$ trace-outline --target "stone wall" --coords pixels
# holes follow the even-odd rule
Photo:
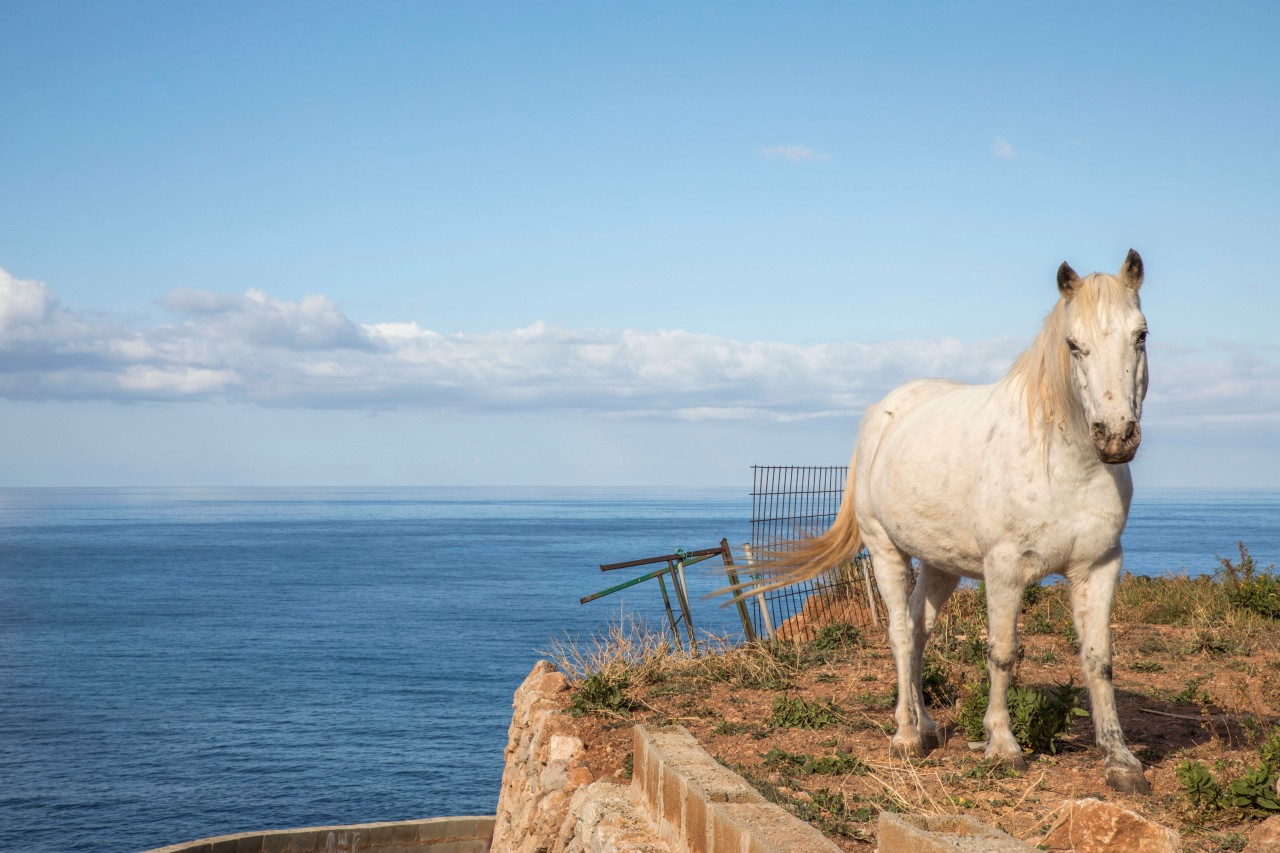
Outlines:
[[[569,685],[567,679],[550,662],[538,662],[515,694],[492,849],[506,853],[533,853],[567,846],[569,839],[561,837],[561,830],[568,820],[570,802],[577,791],[594,781],[584,761],[586,747],[578,734],[572,717],[562,711]]]

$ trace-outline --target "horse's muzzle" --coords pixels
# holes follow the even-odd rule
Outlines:
[[[1090,434],[1101,461],[1108,464],[1122,464],[1131,461],[1136,455],[1142,437],[1140,424],[1135,420],[1129,420],[1124,422],[1121,428],[1113,433],[1105,423],[1097,422],[1091,425]]]

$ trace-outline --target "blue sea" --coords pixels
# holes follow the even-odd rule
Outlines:
[[[661,597],[651,582],[582,606],[578,598],[642,573],[642,569],[601,574],[599,564],[750,540],[748,490],[511,488],[379,489],[0,489],[0,851],[134,851],[204,836],[247,830],[494,812],[513,692],[553,637],[596,631],[622,611],[661,620]],[[1280,491],[1140,491],[1125,539],[1127,567],[1136,574],[1211,573],[1245,541],[1261,565],[1280,562]],[[696,626],[731,633],[736,613],[696,597],[723,584],[723,574],[703,568],[690,574]]]

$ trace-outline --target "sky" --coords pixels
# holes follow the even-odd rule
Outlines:
[[[483,3],[0,2],[0,486],[471,485],[749,485],[751,464],[845,464],[863,408],[903,381],[927,375],[994,382],[1033,337],[1055,300],[1057,264],[1115,273],[1130,246],[1143,254],[1152,382],[1134,474],[1139,487],[1280,487],[1280,51],[1280,5],[1272,3]]]

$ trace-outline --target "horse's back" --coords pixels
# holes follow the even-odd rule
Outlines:
[[[993,548],[1040,555],[1047,570],[1058,570],[1071,562],[1096,560],[1115,547],[1128,508],[1127,470],[1098,469],[1088,476],[1058,470],[1059,464],[1047,464],[1043,446],[1030,431],[1021,396],[1006,384],[975,385],[927,379],[902,385],[868,410],[858,444],[858,520],[865,530],[878,528],[899,550],[950,571],[978,577],[985,557]]]

